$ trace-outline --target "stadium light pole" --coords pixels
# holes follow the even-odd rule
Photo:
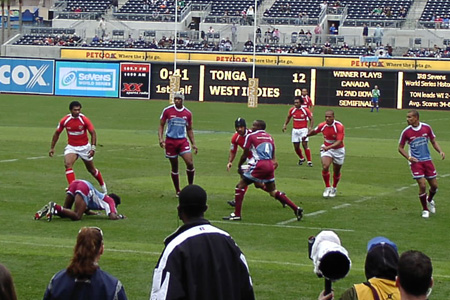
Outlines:
[[[256,46],[256,32],[257,14],[257,0],[255,0],[254,3],[254,15],[253,34],[253,57],[252,74],[252,78],[255,78],[255,70]]]
[[[177,69],[177,32],[178,32],[177,28],[178,10],[178,0],[175,0],[175,18],[174,22],[175,30],[175,35],[174,39],[175,43],[174,50],[174,69],[173,74],[174,76]]]

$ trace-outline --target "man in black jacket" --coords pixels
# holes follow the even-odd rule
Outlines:
[[[154,271],[150,300],[173,299],[214,300],[229,299],[254,299],[254,295],[251,278],[249,274],[248,266],[244,255],[228,233],[211,225],[209,221],[204,218],[204,213],[207,209],[207,195],[204,189],[196,185],[189,185],[180,192],[179,197],[178,215],[184,224],[165,240],[165,248]]]

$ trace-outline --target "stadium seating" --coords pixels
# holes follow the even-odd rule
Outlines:
[[[63,19],[67,18],[68,19],[76,19],[85,18],[84,15],[93,13],[97,17],[106,12],[111,6],[111,0],[66,0],[64,1],[60,1],[55,3],[55,8],[61,7],[65,7],[61,11],[57,13],[58,18]]]
[[[30,34],[25,34],[12,44],[17,45],[25,45],[48,46],[79,46],[81,43],[81,38],[75,34],[75,29],[53,28],[33,28]]]
[[[405,19],[399,15],[400,8],[404,8],[407,12],[412,4],[413,0],[381,0],[377,1],[369,0],[341,0],[341,5],[347,7],[347,17],[344,25],[349,26],[362,26],[368,20],[392,20]],[[320,4],[324,1],[320,0],[288,1],[290,0],[277,0],[265,14],[265,20],[271,24],[311,25],[316,24],[319,15],[321,11]],[[384,14],[376,15],[371,12],[378,7],[386,8],[391,7],[391,15],[387,16]],[[299,19],[299,14],[303,14],[303,18]]]
[[[317,46],[285,45],[258,44],[256,47],[256,52],[273,53],[280,53],[303,54],[307,55],[310,54],[324,54],[323,47]],[[339,46],[331,46],[330,48],[333,55],[351,55],[356,56],[367,55],[367,48],[363,46],[357,47],[350,47],[347,49],[343,49]],[[253,52],[253,47],[246,47],[242,50],[245,52]]]
[[[440,16],[442,19],[446,16],[450,16],[450,2],[448,1],[434,0],[428,0],[420,18],[420,22],[424,25],[429,28],[434,28],[436,27],[434,21],[435,17]],[[447,29],[448,27],[447,25],[443,24],[444,25],[439,27]]]

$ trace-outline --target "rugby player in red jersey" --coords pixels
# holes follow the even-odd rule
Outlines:
[[[238,170],[241,175],[241,179],[235,189],[235,211],[223,219],[232,221],[241,220],[241,213],[242,205],[246,189],[250,184],[254,183],[256,187],[261,187],[265,184],[265,190],[273,197],[283,204],[288,206],[294,211],[296,218],[300,221],[303,215],[303,209],[297,206],[283,193],[276,190],[274,171],[278,164],[275,157],[275,145],[272,137],[265,131],[266,123],[260,119],[253,122],[252,132],[248,134],[243,145],[244,151],[239,161]],[[254,162],[250,164],[247,171],[243,171],[242,166],[248,157],[250,151],[253,156]]]
[[[165,156],[169,159],[171,166],[171,176],[177,197],[180,192],[178,165],[178,156],[181,156],[185,162],[188,182],[189,185],[193,184],[195,171],[191,149],[191,145],[197,155],[198,149],[195,143],[192,125],[192,114],[187,108],[183,106],[184,96],[181,92],[176,92],[174,96],[174,104],[167,107],[163,110],[160,119],[160,124],[158,130],[159,144],[161,148],[165,149]],[[166,138],[164,141],[164,128],[167,122]],[[187,141],[186,134],[189,139],[191,144]]]
[[[77,101],[72,101],[69,106],[70,113],[62,118],[59,122],[51,142],[51,147],[48,156],[53,157],[54,153],[54,149],[57,142],[62,131],[66,129],[68,140],[68,144],[65,148],[64,155],[65,173],[67,181],[69,184],[75,180],[75,174],[73,170],[73,165],[79,156],[83,161],[87,170],[93,175],[100,185],[104,193],[107,194],[107,189],[101,173],[94,165],[93,160],[96,150],[97,136],[93,125],[87,117],[81,113],[82,104]],[[89,143],[87,132],[91,135],[91,143]]]
[[[308,90],[305,88],[303,88],[301,92],[301,97],[303,100],[303,102],[302,107],[306,107],[307,108],[312,112],[314,107],[311,99],[309,95],[308,94]]]
[[[300,141],[304,149],[307,160],[307,164],[310,168],[313,166],[311,158],[311,152],[308,146],[308,138],[303,139],[313,127],[314,122],[312,113],[308,108],[303,106],[304,102],[303,97],[296,97],[294,101],[294,105],[289,111],[285,122],[281,131],[285,132],[287,126],[291,119],[293,119],[292,140],[293,145],[295,151],[300,158],[298,164],[302,165],[305,159],[300,148]]]
[[[322,133],[324,137],[324,143],[322,144],[320,149],[322,166],[322,176],[326,187],[323,193],[323,197],[327,198],[330,197],[335,197],[337,193],[337,186],[341,176],[341,168],[345,159],[345,151],[344,142],[343,142],[345,133],[343,124],[335,119],[334,111],[328,109],[325,113],[325,122],[320,123],[317,127],[309,131],[307,136],[313,136],[319,133]],[[333,165],[333,186],[330,185],[330,173],[329,168],[332,163]]]

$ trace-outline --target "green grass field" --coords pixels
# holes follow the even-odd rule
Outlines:
[[[440,189],[436,197],[437,213],[427,220],[422,219],[417,186],[411,177],[407,163],[397,152],[398,138],[406,123],[406,111],[380,109],[380,113],[370,113],[368,109],[335,108],[335,115],[346,127],[345,141],[347,153],[337,197],[331,200],[322,198],[323,185],[321,174],[319,151],[322,136],[310,138],[314,167],[299,166],[290,141],[290,134],[280,132],[289,107],[285,105],[261,105],[256,109],[250,109],[244,104],[187,102],[186,106],[194,113],[194,129],[199,152],[194,158],[196,173],[195,183],[207,189],[209,206],[206,216],[215,225],[229,232],[247,256],[257,299],[316,299],[323,286],[323,280],[314,275],[312,263],[307,256],[307,238],[323,229],[334,229],[350,253],[352,268],[348,276],[332,285],[338,295],[353,284],[364,281],[364,263],[367,241],[375,236],[384,235],[397,243],[400,252],[411,249],[423,251],[433,259],[435,285],[431,299],[446,299],[450,293],[450,266],[448,262],[450,243],[448,236],[450,208],[448,204],[450,168],[448,160],[440,161],[434,149],[432,154],[439,176]],[[66,184],[62,154],[66,141],[65,132],[55,148],[59,156],[48,158],[51,138],[59,119],[68,112],[69,98],[20,95],[0,95],[0,262],[6,265],[13,274],[19,299],[40,299],[52,275],[68,265],[78,230],[83,226],[101,226],[105,235],[105,252],[100,262],[102,268],[122,280],[129,299],[148,299],[154,267],[163,248],[163,239],[181,225],[176,213],[177,202],[169,175],[169,164],[158,144],[157,131],[161,110],[168,105],[167,101],[145,101],[80,98],[84,112],[93,122],[99,137],[95,164],[102,172],[109,190],[123,196],[119,212],[128,216],[127,220],[109,221],[103,216],[84,217],[82,221],[74,222],[56,217],[52,222],[33,220],[34,212],[48,201],[63,202]],[[263,119],[276,142],[279,167],[276,172],[277,187],[304,208],[306,216],[301,222],[288,221],[295,217],[291,210],[280,205],[265,193],[250,186],[244,202],[242,222],[229,222],[220,220],[232,211],[225,201],[233,199],[235,185],[239,178],[236,171],[226,172],[230,139],[234,129],[234,120],[239,116],[245,118],[249,125],[253,119]],[[450,152],[449,112],[422,111],[421,120],[431,125],[444,152]],[[98,185],[80,161],[74,167],[78,179],[86,179]],[[326,107],[315,107],[316,124],[323,120]],[[181,185],[187,184],[184,170],[181,174]]]

